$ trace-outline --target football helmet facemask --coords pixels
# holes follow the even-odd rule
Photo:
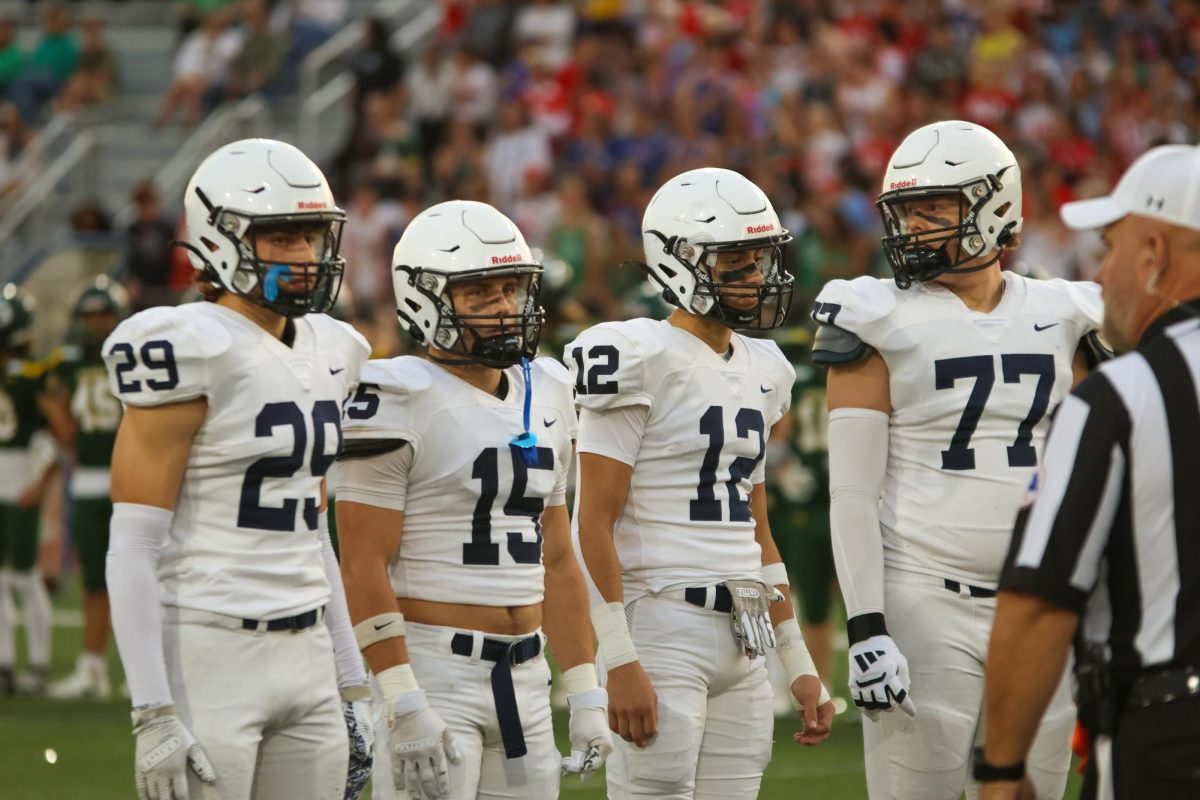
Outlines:
[[[495,368],[504,368],[535,357],[545,314],[540,302],[542,267],[535,259],[518,228],[494,207],[479,202],[455,200],[437,204],[422,212],[410,222],[393,253],[393,282],[399,318],[417,342],[429,348],[429,358],[442,363],[476,363]],[[512,311],[497,313],[496,301],[504,302]]]
[[[179,243],[188,250],[190,259],[205,278],[285,317],[330,311],[337,297],[346,265],[340,256],[341,234],[347,216],[336,205],[326,179],[316,164],[291,144],[267,139],[248,139],[228,144],[207,157],[192,177],[185,194],[187,241]],[[294,259],[261,258],[262,240],[281,232],[300,235],[307,246],[287,248],[301,257]],[[311,249],[312,257],[304,257],[304,250]]]

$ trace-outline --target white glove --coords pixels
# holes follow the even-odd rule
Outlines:
[[[608,698],[606,690],[601,687],[567,695],[567,702],[570,709],[569,734],[571,753],[562,759],[562,770],[564,774],[578,774],[585,783],[603,764],[614,748],[609,727],[607,706]]]
[[[849,647],[849,686],[855,705],[863,709],[865,714],[872,720],[877,720],[879,711],[891,711],[898,706],[911,717],[916,717],[916,708],[909,695],[910,678],[907,660],[899,650],[892,638],[887,635],[874,635]]]
[[[347,778],[344,800],[358,800],[371,777],[373,762],[373,752],[375,733],[371,715],[371,694],[369,686],[365,685],[348,687],[341,690],[344,717],[347,728],[350,749]]]
[[[400,695],[387,707],[387,720],[389,732],[389,745],[394,785],[397,791],[407,791],[411,800],[442,800],[449,797],[450,788],[447,761],[452,764],[459,764],[460,755],[454,744],[452,735],[445,723],[429,705],[424,690],[417,689]]]
[[[188,800],[187,767],[191,768],[204,783],[215,783],[217,776],[204,750],[178,717],[172,704],[133,711],[133,732],[136,738],[135,757],[135,783],[139,800]]]
[[[731,623],[734,637],[748,658],[753,659],[759,656],[765,656],[767,650],[775,647],[774,629],[770,617],[769,604],[785,599],[780,591],[772,586],[768,587],[760,581],[742,580],[738,581],[726,581],[722,584],[730,591],[732,599]]]

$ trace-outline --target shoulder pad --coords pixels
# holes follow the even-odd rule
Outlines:
[[[577,401],[581,407],[597,410],[639,405],[652,406],[653,387],[649,386],[647,361],[662,350],[662,343],[649,333],[651,329],[637,323],[654,321],[633,320],[625,322],[599,324],[586,330],[574,341],[565,348],[563,360],[572,377]]]
[[[370,360],[363,364],[360,381],[354,395],[344,408],[343,429],[346,438],[375,439],[385,438],[398,439],[414,439],[412,405],[413,395],[429,387],[433,383],[429,370],[435,368],[423,360],[412,356],[403,356],[391,359]]]
[[[352,358],[352,363],[359,364],[371,355],[371,347],[367,340],[350,324],[336,319],[325,314],[311,314],[304,316],[310,323],[317,337],[318,342],[324,343],[328,342],[342,349],[348,358]]]
[[[822,325],[818,328],[813,345],[813,361],[818,364],[827,365],[835,365],[852,363],[861,359],[872,349],[855,334],[832,325]]]
[[[745,343],[755,365],[764,373],[773,379],[778,389],[782,390],[783,394],[790,396],[790,391],[795,379],[795,369],[791,362],[783,352],[777,342],[769,338],[758,339],[735,334],[741,342]]]
[[[1061,282],[1078,310],[1082,330],[1089,332],[1097,331],[1103,322],[1104,310],[1101,294],[1101,287],[1097,283],[1089,281],[1068,281],[1062,280]]]
[[[1116,357],[1115,351],[1111,347],[1101,336],[1099,331],[1092,330],[1082,339],[1081,344],[1089,369],[1094,369],[1099,365]]]
[[[154,406],[184,401],[208,395],[209,387],[209,362],[229,349],[233,338],[226,327],[206,314],[193,311],[194,303],[187,306],[150,308],[120,323],[104,343],[102,350],[112,392],[124,403],[136,406]]]
[[[546,356],[534,358],[531,366],[544,372],[546,376],[558,383],[568,386],[570,386],[572,381],[571,375],[564,365],[552,357]]]
[[[893,282],[864,276],[850,280],[834,280],[827,283],[818,296],[812,311],[812,319],[822,327],[833,326],[856,336],[868,344],[875,346],[875,339],[883,333],[880,324],[896,307],[896,289]]]

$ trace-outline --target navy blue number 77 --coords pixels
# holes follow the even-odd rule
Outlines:
[[[976,465],[974,449],[969,446],[995,382],[994,362],[992,356],[970,356],[935,360],[935,389],[940,390],[951,389],[958,379],[974,378],[975,382],[948,449],[941,451],[943,470],[973,470]],[[1007,449],[1008,462],[1011,467],[1036,467],[1037,454],[1032,444],[1033,429],[1046,413],[1048,407],[1055,376],[1055,358],[1049,354],[1002,354],[1000,358],[1004,384],[1020,383],[1022,375],[1036,375],[1038,379],[1029,412],[1019,425],[1016,440]]]

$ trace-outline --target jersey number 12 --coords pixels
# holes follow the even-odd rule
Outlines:
[[[700,433],[709,437],[709,443],[700,468],[697,499],[691,500],[689,518],[695,521],[722,521],[722,505],[715,492],[716,474],[725,440],[724,407],[715,405],[709,407],[701,417],[699,423]],[[729,478],[726,482],[729,504],[729,520],[733,522],[749,522],[751,515],[748,497],[743,498],[738,488],[739,482],[750,477],[763,457],[765,448],[765,422],[760,410],[748,408],[740,408],[734,418],[736,437],[745,439],[756,432],[758,441],[758,452],[754,458],[740,456],[733,459],[729,467]]]

